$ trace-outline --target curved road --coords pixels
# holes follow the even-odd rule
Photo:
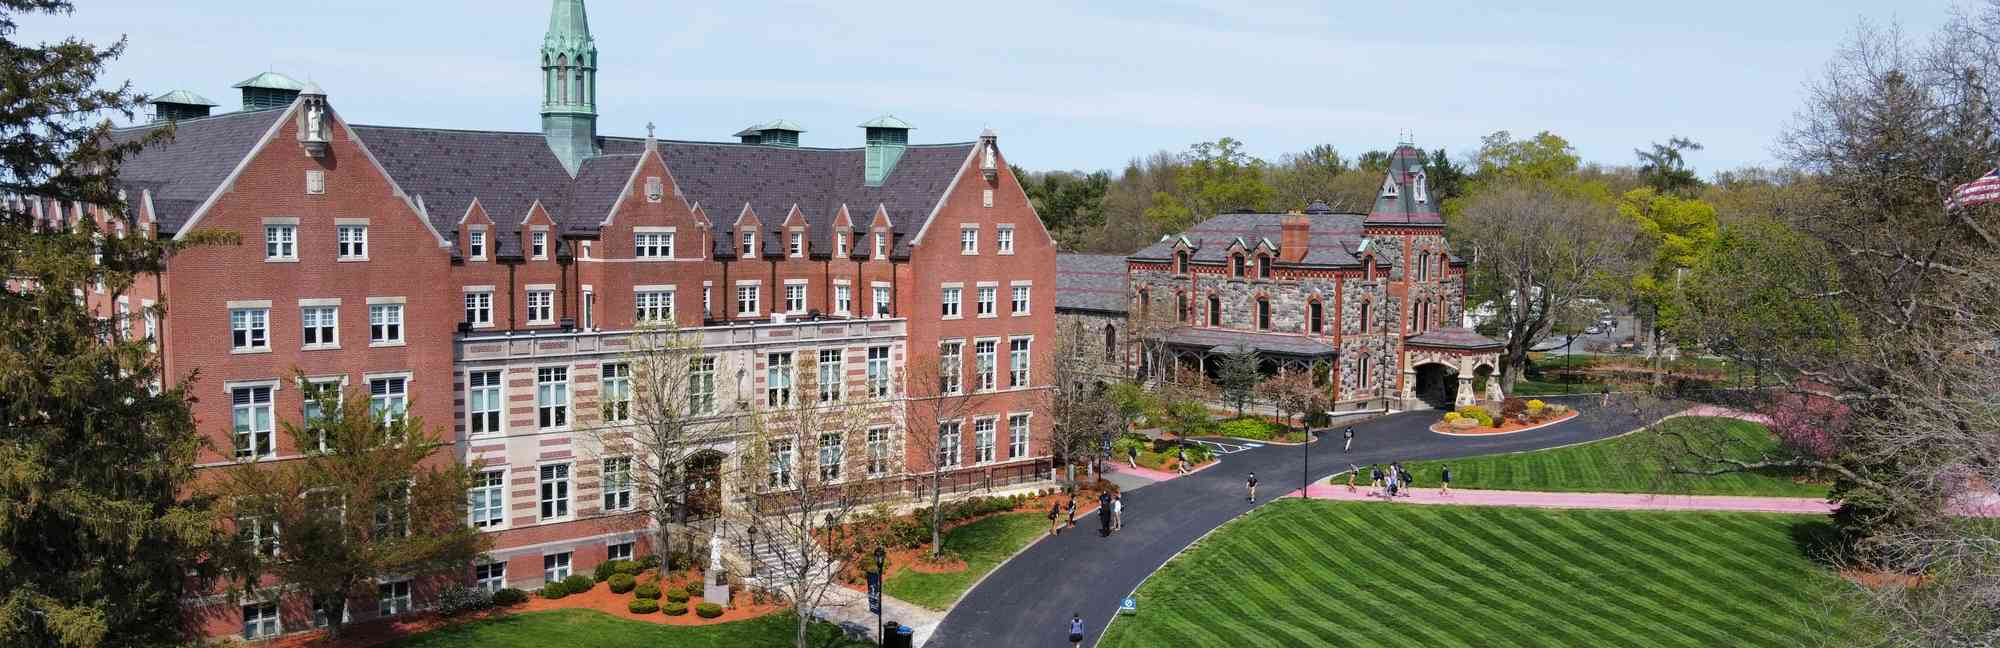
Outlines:
[[[1093,646],[1117,610],[1118,602],[1167,560],[1212,529],[1301,486],[1302,447],[1269,445],[1226,456],[1219,466],[1129,492],[1124,530],[1108,539],[1096,535],[1096,519],[1081,518],[1076,531],[1041,540],[997,569],[954,606],[925,645],[933,648],[1067,645],[1068,621],[1072,613],[1082,614],[1086,628],[1086,646]],[[1351,465],[1448,458],[1539,449],[1594,440],[1625,433],[1679,409],[1681,404],[1662,404],[1642,413],[1623,403],[1599,411],[1596,396],[1566,401],[1582,410],[1580,417],[1542,430],[1487,438],[1443,436],[1426,430],[1440,413],[1427,411],[1391,415],[1356,425],[1355,450],[1343,455],[1337,432],[1313,443],[1309,473],[1315,481],[1346,470]],[[1252,471],[1260,477],[1259,501],[1246,502],[1244,480]],[[1423,480],[1435,475],[1419,475],[1419,487],[1435,486]]]

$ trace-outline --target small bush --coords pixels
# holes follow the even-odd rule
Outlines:
[[[1527,408],[1526,401],[1519,397],[1507,397],[1502,404],[1502,419],[1518,419],[1526,412]]]
[[[658,554],[649,554],[639,560],[638,564],[641,571],[657,568],[660,564],[660,560]]]
[[[439,615],[447,617],[454,616],[468,612],[485,609],[492,606],[494,598],[484,590],[454,585],[449,585],[439,591],[436,597]]]
[[[696,606],[696,612],[699,617],[712,619],[723,615],[723,609],[719,604],[705,602]]]
[[[689,596],[700,596],[705,590],[704,582],[700,579],[695,579],[687,583],[684,590]]]
[[[1447,424],[1463,418],[1458,412],[1448,412],[1444,415],[1443,419]]]
[[[1527,401],[1526,405],[1528,410],[1533,411],[1545,409],[1546,405],[1543,401],[1537,399],[1532,399]]]
[[[602,582],[607,580],[612,575],[616,573],[619,566],[628,562],[624,560],[606,560],[598,564],[595,568],[593,576],[595,581]]]
[[[658,599],[661,594],[659,586],[655,583],[650,582],[637,585],[634,592],[635,598],[644,599]]]
[[[622,594],[630,592],[635,588],[636,584],[635,578],[630,574],[614,574],[606,581],[609,589],[613,593]]]
[[[545,584],[540,590],[540,594],[543,598],[552,600],[564,598],[570,593],[562,581],[556,581]]]
[[[1280,427],[1253,416],[1246,416],[1233,419],[1221,423],[1217,432],[1220,436],[1235,437],[1253,440],[1269,440],[1282,432]]]
[[[622,574],[635,575],[643,570],[638,562],[631,561],[619,561],[619,564],[614,569],[615,573]]]
[[[570,594],[577,594],[589,592],[594,588],[596,582],[591,576],[579,574],[574,574],[563,580],[564,587]]]
[[[693,563],[688,553],[684,551],[673,551],[667,563],[667,571],[679,571],[689,569]]]
[[[688,611],[688,605],[684,602],[676,603],[670,602],[660,607],[667,616],[680,616],[685,615]]]
[[[685,589],[673,589],[665,592],[665,597],[667,601],[677,603],[686,603],[691,597]]]
[[[628,602],[628,611],[635,614],[650,614],[659,611],[659,605],[657,601],[650,599],[634,599]]]
[[[490,600],[495,606],[511,606],[525,603],[529,597],[528,592],[515,588],[505,588],[495,591]]]

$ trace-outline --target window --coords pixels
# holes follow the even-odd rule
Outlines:
[[[564,427],[568,425],[569,398],[568,367],[542,367],[537,369],[537,390],[536,395],[538,426],[544,429]]]
[[[1264,255],[1259,255],[1257,259],[1257,269],[1259,278],[1268,279],[1272,276],[1270,256]]]
[[[741,284],[736,287],[736,308],[739,315],[755,315],[759,312],[760,298],[760,286],[756,284]]]
[[[253,640],[274,637],[282,632],[278,608],[276,602],[266,602],[242,606],[243,622],[242,637],[247,640]]]
[[[838,482],[841,478],[844,457],[842,435],[838,433],[824,433],[819,436],[817,464],[819,473],[819,477],[822,482]]]
[[[635,320],[642,323],[652,322],[669,323],[674,322],[674,291],[639,291],[634,294],[635,302]]]
[[[1308,303],[1308,314],[1307,331],[1310,333],[1320,333],[1324,331],[1323,305],[1318,301],[1313,301]]]
[[[632,472],[632,460],[628,457],[615,457],[602,460],[602,490],[603,510],[610,511],[626,510],[632,508],[633,481]]]
[[[840,349],[823,349],[818,352],[817,389],[820,402],[836,402],[842,399],[845,373],[844,364],[844,351]]]
[[[961,376],[963,343],[955,341],[941,343],[939,359],[940,392],[944,395],[955,395],[960,393],[962,388]]]
[[[390,616],[408,612],[412,610],[411,583],[407,580],[378,584],[378,613],[382,616]]]
[[[267,260],[296,260],[296,225],[265,225],[265,239]]]
[[[1021,316],[1029,314],[1030,306],[1031,287],[1026,285],[1016,285],[1011,287],[1012,315]]]
[[[712,307],[712,297],[713,287],[705,282],[702,291],[702,314],[705,319],[712,317],[713,312]]]
[[[956,318],[960,316],[960,309],[962,297],[962,288],[956,287],[944,287],[941,293],[941,316],[947,318]]]
[[[835,247],[834,258],[847,258],[850,256],[848,250],[848,243],[851,233],[846,230],[836,231],[834,238]]]
[[[988,463],[994,461],[995,437],[995,431],[996,421],[991,418],[983,418],[974,420],[975,442],[975,463]]]
[[[689,385],[690,411],[695,414],[711,414],[715,408],[715,380],[716,358],[712,356],[703,356],[690,359]]]
[[[327,306],[302,307],[301,318],[303,330],[302,340],[304,347],[334,347],[338,345],[337,328],[337,307]]]
[[[385,377],[369,379],[371,413],[379,417],[386,422],[400,420],[407,409],[407,379],[403,377]]]
[[[469,495],[470,525],[479,528],[499,527],[505,523],[505,470],[488,470],[476,474]]]
[[[785,488],[791,486],[795,459],[795,449],[789,439],[772,441],[768,446],[769,458],[767,467],[768,471],[768,485],[773,488]]]
[[[302,397],[302,420],[307,429],[316,433],[318,450],[324,452],[329,450],[325,427],[336,415],[339,404],[341,381],[337,379],[329,380],[305,380],[301,385]]]
[[[874,427],[868,429],[866,433],[867,472],[870,477],[880,476],[887,472],[889,460],[889,440],[890,430],[886,427]]]
[[[273,431],[272,386],[253,386],[232,388],[232,412],[235,446],[235,457],[239,459],[276,457],[275,439]]]
[[[1190,256],[1188,252],[1184,250],[1175,252],[1175,273],[1188,273]]]
[[[633,542],[618,543],[608,544],[606,549],[607,555],[607,560],[621,560],[628,561],[632,560],[635,553],[635,547]]]
[[[526,293],[527,318],[530,324],[539,323],[552,323],[554,319],[553,314],[553,290],[531,290]]]
[[[474,229],[468,233],[468,256],[473,260],[484,260],[486,257],[486,234],[484,230],[478,229]]]
[[[405,483],[398,483],[381,490],[378,494],[375,504],[373,534],[375,538],[405,537],[409,536],[409,486]]]
[[[800,283],[790,283],[785,286],[785,292],[786,312],[795,314],[804,313],[806,309],[806,299],[807,285]]]
[[[540,519],[548,520],[566,517],[570,514],[570,464],[554,464],[541,466],[539,470]],[[566,557],[563,566],[567,567]]]
[[[875,232],[873,239],[873,257],[879,259],[886,257],[887,251],[887,234],[883,232]]]
[[[606,422],[624,422],[631,419],[631,407],[632,393],[630,365],[625,363],[611,363],[601,366],[603,415]]]
[[[674,242],[675,234],[671,232],[648,232],[635,234],[635,257],[643,259],[674,259]]]
[[[997,355],[997,342],[992,340],[975,341],[975,391],[988,391],[995,388]]]
[[[961,454],[960,423],[954,421],[940,424],[936,460],[939,467],[948,468],[960,466]]]
[[[341,259],[366,259],[368,255],[367,248],[368,234],[368,225],[337,225],[337,256]]]
[[[890,348],[886,346],[869,347],[867,351],[866,370],[867,389],[870,397],[879,399],[888,397],[890,390]]]
[[[1116,361],[1119,355],[1118,334],[1115,324],[1106,324],[1103,337],[1103,346],[1104,360],[1108,363]]]
[[[791,231],[789,241],[789,254],[793,257],[802,257],[805,253],[805,244],[804,233],[801,231]]]
[[[743,231],[740,236],[740,256],[744,258],[753,258],[758,256],[756,246],[756,235],[754,231]]]
[[[875,286],[873,289],[873,300],[874,308],[873,313],[878,317],[885,317],[891,315],[890,289],[885,286]]]
[[[789,352],[767,354],[767,373],[766,377],[767,399],[767,406],[772,407],[788,406],[791,402],[793,355]]]
[[[490,595],[506,587],[506,562],[493,562],[476,565],[474,569],[475,587]]]
[[[230,310],[233,349],[239,351],[263,350],[269,348],[268,327],[269,308],[242,308]]]
[[[266,557],[276,556],[279,552],[279,530],[277,518],[270,516],[264,516],[239,513],[235,519],[238,540],[252,549],[256,554]]]
[[[1244,256],[1240,254],[1231,255],[1231,260],[1232,276],[1240,278],[1246,276],[1246,264]]]
[[[531,246],[530,250],[531,258],[537,260],[547,259],[548,237],[547,231],[535,231],[531,233]]]
[[[1370,309],[1371,303],[1367,301],[1363,301],[1359,309],[1359,316],[1358,321],[1360,332],[1365,333],[1369,331],[1371,323],[1370,316]]]
[[[1220,327],[1222,318],[1221,304],[1218,296],[1211,294],[1208,298],[1208,325],[1212,327]]]
[[[976,255],[978,252],[978,238],[979,230],[975,227],[965,227],[961,229],[961,253],[967,255]]]
[[[465,321],[475,327],[487,327],[492,325],[492,292],[469,292],[464,295],[465,307]]]
[[[1029,449],[1029,437],[1030,433],[1029,418],[1028,414],[1014,414],[1009,416],[1009,446],[1008,457],[1017,459],[1028,455]]]
[[[1186,293],[1176,291],[1176,321],[1185,323],[1191,321],[1191,305]]]
[[[567,552],[544,555],[544,583],[550,583],[566,579],[571,575],[572,552]]]
[[[996,246],[998,254],[1009,255],[1014,254],[1014,228],[1011,226],[998,226],[996,233]]]
[[[1030,347],[1031,339],[1025,338],[1010,339],[1010,386],[1015,388],[1028,387],[1030,379]]]
[[[993,317],[996,313],[997,287],[976,287],[976,312],[978,317]]]
[[[852,303],[851,286],[843,284],[834,286],[834,313],[841,315],[850,315],[852,312]]]
[[[1261,330],[1268,330],[1270,327],[1270,304],[1268,299],[1260,296],[1256,301],[1256,319],[1257,327]]]
[[[404,310],[402,304],[370,304],[370,344],[397,344],[403,342],[403,320]]]
[[[468,372],[468,408],[469,414],[468,429],[471,434],[494,434],[502,431],[503,385],[501,381],[502,372],[498,370]]]

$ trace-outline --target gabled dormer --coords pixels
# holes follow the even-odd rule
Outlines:
[[[550,261],[556,257],[557,247],[555,224],[551,215],[538,199],[531,206],[520,224],[520,244],[519,257],[529,262]]]
[[[811,254],[809,223],[795,202],[789,209],[781,227],[784,238],[785,256],[792,258],[805,259]]]
[[[895,244],[893,226],[885,206],[878,203],[869,227],[870,241],[869,258],[873,260],[888,260],[893,253]]]
[[[1226,254],[1229,271],[1229,275],[1234,278],[1244,278],[1248,273],[1248,259],[1251,249],[1246,240],[1239,236],[1232,239],[1226,250]]]
[[[457,224],[458,236],[457,244],[460,257],[466,262],[486,262],[494,259],[496,243],[494,239],[495,228],[494,222],[476,196],[468,205],[466,212],[462,215]]]
[[[849,259],[853,256],[854,228],[852,218],[846,205],[842,204],[838,209],[831,224],[832,256],[837,259]]]
[[[1174,273],[1184,274],[1190,271],[1192,259],[1198,248],[1184,235],[1173,238]]]
[[[733,232],[732,249],[739,259],[757,259],[762,257],[762,245],[761,234],[762,224],[749,203],[745,203],[732,226]]]
[[[1256,277],[1260,279],[1272,279],[1272,267],[1274,259],[1278,251],[1278,247],[1267,238],[1259,238],[1252,252],[1256,269]]]

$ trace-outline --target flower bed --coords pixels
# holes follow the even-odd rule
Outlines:
[[[1567,409],[1561,412],[1533,418],[1527,417],[1495,420],[1492,425],[1463,425],[1475,419],[1463,418],[1435,423],[1430,428],[1434,433],[1457,435],[1486,435],[1505,434],[1530,430],[1565,421],[1578,415],[1575,410]]]

